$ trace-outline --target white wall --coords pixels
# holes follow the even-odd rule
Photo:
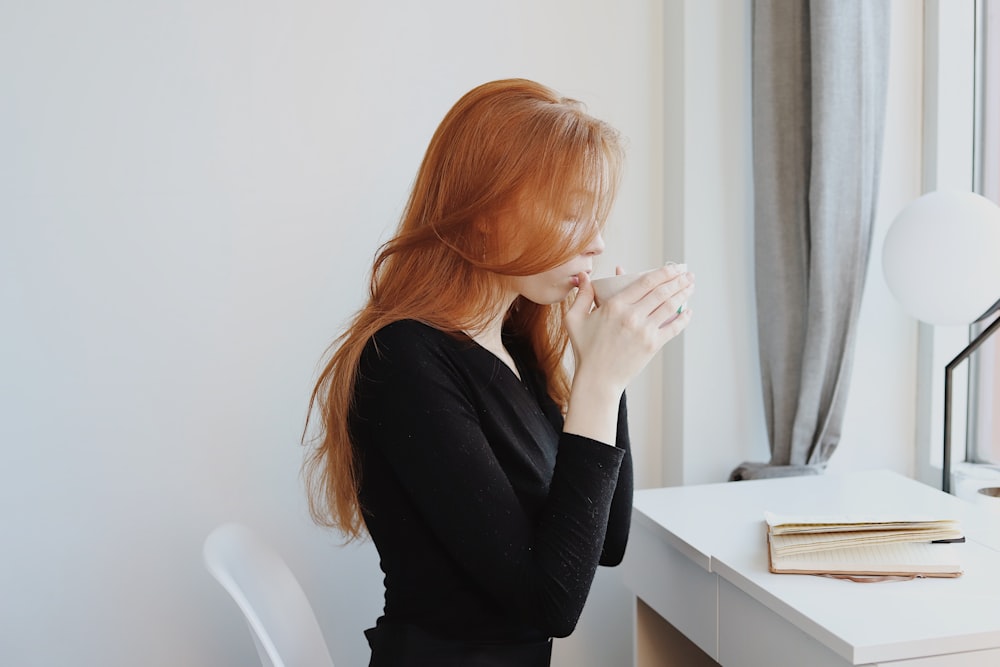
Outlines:
[[[336,538],[308,523],[298,476],[301,427],[317,361],[339,326],[360,303],[374,250],[394,225],[428,139],[447,109],[472,86],[499,77],[529,76],[587,102],[593,112],[618,126],[631,141],[630,160],[607,260],[637,268],[661,259],[643,239],[656,224],[659,96],[659,2],[606,3],[599,0],[529,0],[400,2],[103,0],[92,3],[42,0],[0,8],[0,407],[0,499],[3,551],[0,572],[0,663],[7,665],[252,665],[253,647],[235,609],[201,567],[200,542],[215,523],[234,518],[253,524],[279,545],[311,594],[339,665],[365,665],[363,631],[380,610],[381,582],[371,545],[339,549]],[[578,637],[557,649],[564,664],[612,665],[629,652],[628,600],[612,574],[603,577]],[[634,398],[637,414],[651,411],[640,391]],[[639,422],[636,442],[650,441]]]
[[[665,351],[663,388],[666,408],[663,421],[663,457],[660,482],[666,485],[724,481],[735,466],[767,448],[757,360],[756,323],[754,314],[749,50],[750,2],[741,0],[667,2],[664,21],[665,57],[665,91],[669,104],[665,127],[665,205],[668,245],[677,245],[697,279],[697,292],[691,304],[695,318],[678,343]]]
[[[742,459],[764,455],[752,305],[748,174],[746,0],[640,0],[624,3],[583,0],[426,1],[421,3],[172,1],[78,3],[40,0],[0,9],[0,493],[3,557],[0,573],[0,663],[15,665],[253,665],[253,648],[236,611],[200,566],[200,542],[215,523],[234,518],[253,524],[280,547],[309,591],[339,665],[365,664],[362,632],[380,612],[380,578],[370,544],[338,548],[336,537],[308,523],[298,477],[302,418],[319,354],[361,300],[372,254],[394,225],[426,142],[445,111],[466,89],[506,75],[535,78],[583,100],[631,139],[628,170],[602,264],[640,268],[683,257],[699,275],[696,324],[630,391],[639,485],[721,480]],[[844,441],[831,467],[911,467],[912,405],[912,323],[891,304],[876,270],[875,251],[859,336],[858,360]],[[576,636],[556,644],[556,665],[607,666],[630,664],[630,601],[615,570],[602,571]],[[882,184],[886,212],[916,193],[912,149],[914,76],[913,10],[895,0],[895,12],[909,17],[895,28],[890,135]]]
[[[917,325],[890,293],[884,279],[881,260],[884,238],[896,214],[921,193],[923,105],[923,4],[905,0],[892,0],[892,30],[890,38],[890,71],[887,95],[887,113],[878,205],[873,234],[873,242],[858,329],[852,382],[846,410],[841,442],[829,465],[830,472],[884,468],[912,477],[916,471],[915,453]]]

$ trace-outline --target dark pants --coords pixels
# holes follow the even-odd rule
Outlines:
[[[412,626],[384,625],[364,631],[373,653],[368,667],[550,667],[552,640],[548,639],[528,641],[506,642],[479,640],[453,640],[436,638]]]

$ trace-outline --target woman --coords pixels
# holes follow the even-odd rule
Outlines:
[[[631,510],[632,474],[624,396],[626,385],[664,344],[688,326],[692,312],[675,313],[693,292],[693,277],[670,265],[647,275],[596,309],[589,274],[604,246],[601,233],[616,191],[623,156],[616,131],[542,85],[527,80],[503,80],[475,87],[450,110],[430,142],[397,233],[375,258],[368,301],[337,341],[311,397],[322,427],[306,467],[313,517],[353,539],[369,533],[378,550],[385,577],[385,613],[366,634],[373,651],[370,665],[548,666],[552,638],[570,635],[579,617],[598,565],[616,565],[624,554]],[[569,344],[575,359],[572,377],[563,363]]]

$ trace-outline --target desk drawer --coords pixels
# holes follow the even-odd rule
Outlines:
[[[686,636],[713,659],[718,660],[717,607],[717,576],[702,568],[640,523],[633,522],[628,549],[621,567],[624,581],[633,593]]]
[[[730,583],[719,577],[719,662],[728,667],[750,667],[780,665],[807,665],[811,667],[849,667],[852,663],[836,653]]]

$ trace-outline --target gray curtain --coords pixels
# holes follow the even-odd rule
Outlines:
[[[881,157],[888,64],[889,0],[755,0],[753,4],[753,114],[756,289],[760,359],[765,412],[771,451],[770,462],[744,462],[730,475],[732,480],[820,473],[838,445],[850,378],[855,333],[869,255]]]

